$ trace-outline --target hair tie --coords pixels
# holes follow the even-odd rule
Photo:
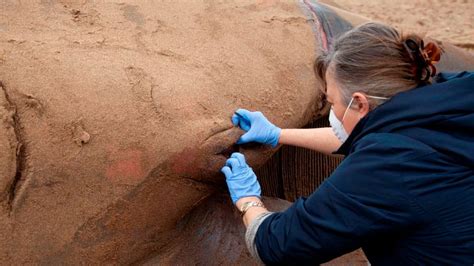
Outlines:
[[[432,77],[436,75],[437,71],[434,65],[436,63],[440,60],[441,50],[436,44],[431,42],[430,41],[425,48],[423,40],[419,40],[419,44],[415,37],[410,37],[405,40],[403,44],[405,48],[408,53],[410,58],[414,64],[414,68],[413,71],[416,78],[423,82],[427,81]]]
[[[428,66],[430,67],[431,71],[431,76],[435,76],[437,71],[436,72],[436,67],[433,65],[440,61],[441,55],[441,50],[435,43],[431,42],[426,45],[426,47],[422,48],[422,53]]]

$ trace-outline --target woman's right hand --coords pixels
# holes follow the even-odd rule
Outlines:
[[[235,126],[238,126],[245,131],[247,131],[237,142],[237,144],[242,144],[252,142],[256,142],[264,144],[268,144],[275,148],[278,144],[281,132],[281,129],[272,124],[261,112],[251,112],[245,109],[238,109],[232,117],[232,121]]]

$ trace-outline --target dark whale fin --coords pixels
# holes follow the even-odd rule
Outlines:
[[[326,52],[330,49],[335,39],[343,33],[348,31],[353,28],[353,25],[348,21],[342,17],[331,8],[315,0],[300,0],[299,3],[301,9],[306,16],[309,23],[310,23],[316,39],[316,46],[317,52],[321,51]]]

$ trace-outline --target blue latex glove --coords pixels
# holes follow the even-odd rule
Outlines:
[[[267,120],[267,118],[260,112],[251,112],[245,109],[238,109],[232,117],[232,121],[235,126],[238,126],[242,129],[248,133],[243,134],[237,142],[237,144],[242,144],[250,142],[258,142],[264,144],[269,144],[273,147],[277,147],[281,132],[281,129],[277,127]]]
[[[261,188],[256,176],[251,167],[247,166],[244,155],[240,153],[233,153],[229,159],[227,160],[225,166],[220,170],[224,173],[232,201],[235,204],[237,200],[244,197],[252,196],[261,197]]]

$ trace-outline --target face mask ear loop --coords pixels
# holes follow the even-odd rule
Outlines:
[[[341,125],[344,120],[345,116],[352,104],[354,99],[354,97],[352,97],[350,102],[349,103],[349,104],[346,109],[341,120]]]
[[[390,98],[377,96],[366,95],[366,97],[380,100],[387,100]]]

